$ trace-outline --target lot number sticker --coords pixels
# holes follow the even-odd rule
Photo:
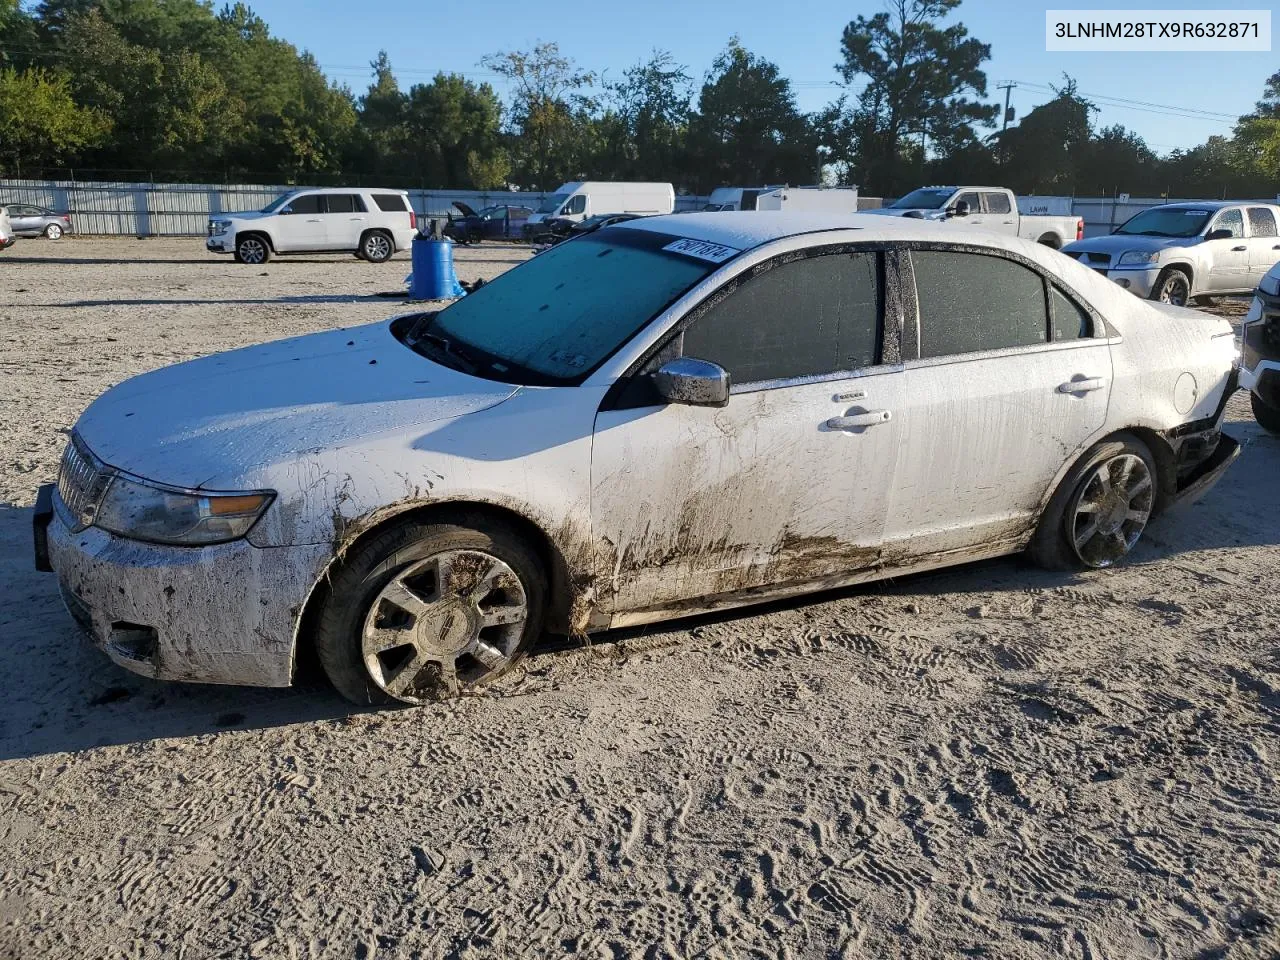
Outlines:
[[[738,249],[719,244],[689,239],[680,239],[663,247],[662,250],[682,254],[715,263],[721,263],[740,253]]]

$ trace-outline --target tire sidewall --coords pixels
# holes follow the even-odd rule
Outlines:
[[[243,264],[257,266],[268,262],[270,255],[270,250],[265,240],[257,235],[252,234],[245,237],[240,237],[236,239],[235,254],[236,260]],[[262,248],[262,256],[261,260],[254,262],[245,258],[242,252],[242,246],[249,243],[257,243]]]
[[[44,232],[47,239],[55,241],[61,239],[64,234],[63,229],[56,224],[49,224],[46,228]]]
[[[1042,515],[1028,550],[1034,562],[1048,569],[1065,570],[1100,569],[1084,563],[1077,555],[1072,539],[1070,508],[1075,504],[1088,478],[1101,464],[1118,455],[1129,454],[1139,456],[1144,462],[1156,487],[1152,512],[1147,525],[1155,515],[1159,500],[1159,471],[1154,457],[1145,443],[1132,434],[1122,433],[1096,444],[1083,455],[1062,480]],[[1125,562],[1129,553],[1110,566]]]
[[[546,596],[546,580],[536,553],[506,527],[481,520],[474,526],[406,520],[358,546],[342,560],[340,569],[332,577],[318,622],[316,646],[322,666],[338,691],[356,703],[413,706],[386,693],[369,676],[363,660],[362,635],[367,613],[385,586],[402,570],[433,555],[452,550],[479,549],[503,560],[521,580],[529,614],[525,630],[509,663],[479,682],[478,687],[492,682],[519,662],[542,630]]]
[[[1183,271],[1177,268],[1169,268],[1159,276],[1152,298],[1158,302],[1169,302],[1164,300],[1165,289],[1174,281],[1178,279],[1186,288],[1184,302],[1178,306],[1188,307],[1192,301],[1190,277]]]
[[[360,243],[360,257],[372,263],[380,263],[388,261],[394,253],[394,243],[389,235],[379,230],[374,230],[365,234]],[[380,258],[372,256],[369,251],[369,246],[375,237],[380,237],[386,241],[388,251],[386,256]]]
[[[1251,407],[1255,420],[1263,429],[1272,434],[1280,435],[1280,409],[1265,402],[1255,393],[1251,391],[1250,396]]]

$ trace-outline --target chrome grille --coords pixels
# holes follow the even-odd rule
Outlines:
[[[77,529],[81,529],[91,521],[111,476],[109,472],[74,436],[65,448],[60,467],[57,487],[59,496],[74,518]]]

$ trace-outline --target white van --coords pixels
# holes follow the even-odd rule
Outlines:
[[[762,210],[856,214],[858,210],[858,188],[790,187],[779,187],[758,195],[755,209]]]
[[[725,187],[715,188],[709,196],[703,210],[707,212],[751,210],[756,209],[757,198],[763,194],[781,187],[781,185],[754,187]]]
[[[527,222],[530,226],[552,219],[580,221],[594,215],[627,213],[641,215],[671,214],[674,210],[675,192],[671,183],[612,182],[565,182],[553,195],[549,196]]]

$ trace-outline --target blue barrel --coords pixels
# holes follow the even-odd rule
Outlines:
[[[466,293],[457,280],[453,258],[454,243],[450,240],[435,240],[419,235],[415,236],[411,246],[412,270],[410,285],[410,298],[414,300],[430,300],[462,297]]]

